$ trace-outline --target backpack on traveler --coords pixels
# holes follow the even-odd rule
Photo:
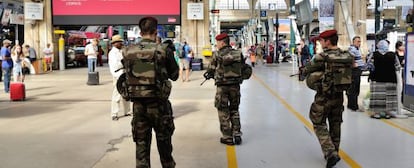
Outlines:
[[[314,66],[311,64],[307,64],[305,68],[307,73],[306,78],[306,83],[308,87],[312,89],[317,91],[321,89],[321,91],[327,93],[338,92],[342,92],[346,90],[350,87],[352,80],[352,72],[353,58],[348,51],[344,51],[339,49],[337,50],[331,50],[326,53],[325,52],[320,54],[323,60],[318,63],[313,64],[323,64],[322,68],[318,66]]]
[[[224,53],[220,53],[224,55],[217,57],[219,58],[218,63],[218,75],[217,79],[221,80],[225,83],[240,83],[242,80],[249,79],[252,73],[252,69],[250,65],[246,64],[240,51],[232,49],[228,51],[230,52]]]
[[[123,91],[127,93],[129,98],[133,99],[146,98],[158,98],[168,96],[169,92],[165,95],[165,84],[168,84],[168,82],[164,82],[168,79],[165,69],[161,68],[163,61],[165,61],[166,55],[165,50],[166,46],[154,43],[145,42],[141,42],[136,45],[129,46],[123,49],[123,58],[122,62],[124,66],[125,70],[125,85],[127,89]]]
[[[325,69],[322,82],[322,89],[325,91],[330,91],[339,92],[346,91],[351,86],[352,78],[352,74],[353,58],[351,54],[347,51],[338,49],[338,50],[329,51],[326,53],[322,53],[323,58],[324,56],[325,64]]]
[[[185,51],[186,44],[185,44],[180,51],[180,55],[179,58],[185,58],[186,56],[186,49]]]

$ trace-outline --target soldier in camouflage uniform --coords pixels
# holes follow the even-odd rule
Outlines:
[[[215,107],[217,108],[219,117],[220,125],[220,129],[223,136],[220,138],[220,142],[224,144],[231,145],[237,144],[238,145],[242,143],[241,134],[242,136],[240,121],[239,109],[240,99],[240,86],[242,79],[239,72],[241,71],[241,63],[245,63],[244,62],[241,51],[236,50],[232,49],[229,43],[229,37],[225,32],[216,36],[217,45],[218,51],[214,53],[211,63],[208,70],[206,71],[207,76],[214,77],[217,87],[215,99]],[[231,70],[225,72],[224,66],[233,66]]]
[[[319,35],[322,47],[325,49],[323,53],[315,55],[309,64],[307,64],[305,70],[308,75],[307,79],[307,83],[310,88],[316,90],[316,93],[314,101],[311,106],[309,117],[313,124],[315,133],[321,145],[321,147],[327,163],[326,167],[333,167],[340,159],[338,153],[339,149],[341,132],[342,114],[344,110],[343,101],[343,92],[332,90],[332,88],[326,86],[322,80],[330,80],[328,79],[323,79],[323,74],[325,70],[325,60],[324,56],[337,55],[339,54],[340,50],[337,46],[338,36],[336,30],[327,30]],[[326,119],[329,121],[329,127],[327,126]]]
[[[136,168],[150,168],[150,157],[152,133],[153,128],[156,134],[157,145],[161,162],[163,168],[174,168],[176,164],[172,156],[172,145],[171,138],[175,128],[173,121],[172,107],[168,99],[171,89],[171,83],[168,78],[174,81],[178,79],[178,66],[175,61],[173,52],[165,46],[163,47],[161,52],[165,52],[165,58],[161,58],[158,65],[161,72],[157,72],[157,74],[164,77],[162,82],[160,80],[160,86],[164,86],[160,89],[161,94],[159,97],[153,98],[132,98],[133,104],[133,118],[131,123],[134,142],[136,143]],[[146,17],[140,20],[139,25],[142,37],[140,44],[148,44],[153,45],[157,36],[157,19],[150,17]],[[134,46],[128,46],[124,52],[130,49],[132,51]],[[135,93],[138,94],[147,94],[147,92],[143,93]]]

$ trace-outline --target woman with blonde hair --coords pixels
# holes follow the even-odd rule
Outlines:
[[[22,71],[24,65],[24,61],[25,57],[21,46],[19,45],[17,45],[13,47],[11,56],[13,61],[13,70],[12,68],[13,80],[15,82],[19,81],[23,82],[25,77]]]

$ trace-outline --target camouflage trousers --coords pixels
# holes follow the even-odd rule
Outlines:
[[[220,129],[224,138],[233,138],[233,136],[242,136],[240,121],[239,109],[240,99],[240,84],[235,84],[233,85],[221,85],[217,86],[215,98],[215,107],[217,107],[220,124]]]
[[[141,101],[134,101],[133,106],[133,118],[131,123],[132,127],[133,140],[136,144],[136,168],[151,168],[150,161],[151,144],[152,136],[152,128],[155,132],[158,150],[160,157],[161,163],[163,168],[174,168],[176,164],[172,156],[172,146],[171,137],[175,129],[173,119],[171,103],[167,100],[145,100]]]
[[[315,133],[320,143],[322,150],[324,154],[325,158],[333,154],[337,154],[339,149],[341,132],[342,114],[344,110],[343,101],[343,93],[339,92],[328,95],[317,92],[315,96],[314,102],[312,103],[309,116],[311,121],[312,121]],[[329,123],[329,128],[328,128],[326,120],[327,118]]]

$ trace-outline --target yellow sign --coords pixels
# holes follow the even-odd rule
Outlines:
[[[54,30],[54,33],[57,34],[65,34],[65,30]]]

